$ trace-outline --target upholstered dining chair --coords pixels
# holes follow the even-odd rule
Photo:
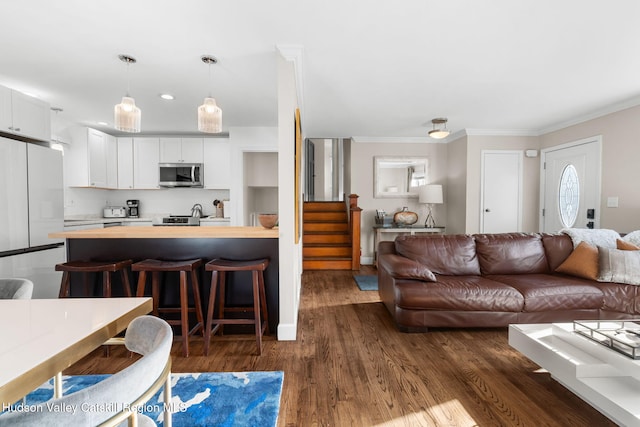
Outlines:
[[[164,402],[166,402],[164,416],[164,426],[171,426],[171,415],[168,410],[171,399],[170,373],[171,365],[170,351],[173,339],[172,329],[167,322],[154,316],[140,316],[130,323],[125,334],[125,345],[129,350],[144,355],[130,366],[98,383],[68,395],[37,405],[38,409],[27,412],[10,412],[0,416],[0,425],[49,427],[70,425],[87,426],[115,426],[128,421],[130,426],[156,426],[155,421],[135,410],[145,403],[164,385]],[[75,412],[62,410],[58,408],[78,408]]]
[[[31,299],[33,291],[33,284],[30,280],[21,278],[0,278],[0,299]]]

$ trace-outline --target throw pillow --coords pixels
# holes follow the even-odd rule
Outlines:
[[[639,247],[634,244],[625,241],[620,239],[617,239],[616,244],[618,250],[624,250],[631,251],[640,250],[640,247]]]
[[[379,267],[384,268],[388,271],[391,276],[403,279],[415,279],[430,282],[436,282],[437,280],[433,272],[419,262],[394,254],[386,254],[384,260],[380,258],[380,263]]]
[[[583,241],[573,250],[569,256],[555,271],[561,273],[567,274],[593,280],[597,280],[599,271],[598,266],[598,248]]]
[[[598,277],[598,281],[619,283],[635,285],[640,285],[640,251],[620,250],[598,247],[600,271]]]

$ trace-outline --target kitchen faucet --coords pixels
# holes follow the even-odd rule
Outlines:
[[[203,215],[202,209],[203,209],[201,204],[194,204],[191,210],[191,215],[192,217],[201,218]]]

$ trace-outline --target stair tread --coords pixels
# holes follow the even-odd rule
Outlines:
[[[325,255],[323,256],[305,256],[302,261],[312,261],[331,260],[331,261],[338,260],[350,260],[353,258],[349,256],[331,256]]]

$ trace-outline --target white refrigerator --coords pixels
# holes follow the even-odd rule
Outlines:
[[[59,289],[61,273],[55,271],[55,264],[65,261],[65,253],[62,241],[47,238],[50,232],[62,231],[64,224],[62,158],[62,153],[45,145],[24,142],[0,137],[0,277],[21,277],[31,279],[34,283],[33,298],[56,298]]]

